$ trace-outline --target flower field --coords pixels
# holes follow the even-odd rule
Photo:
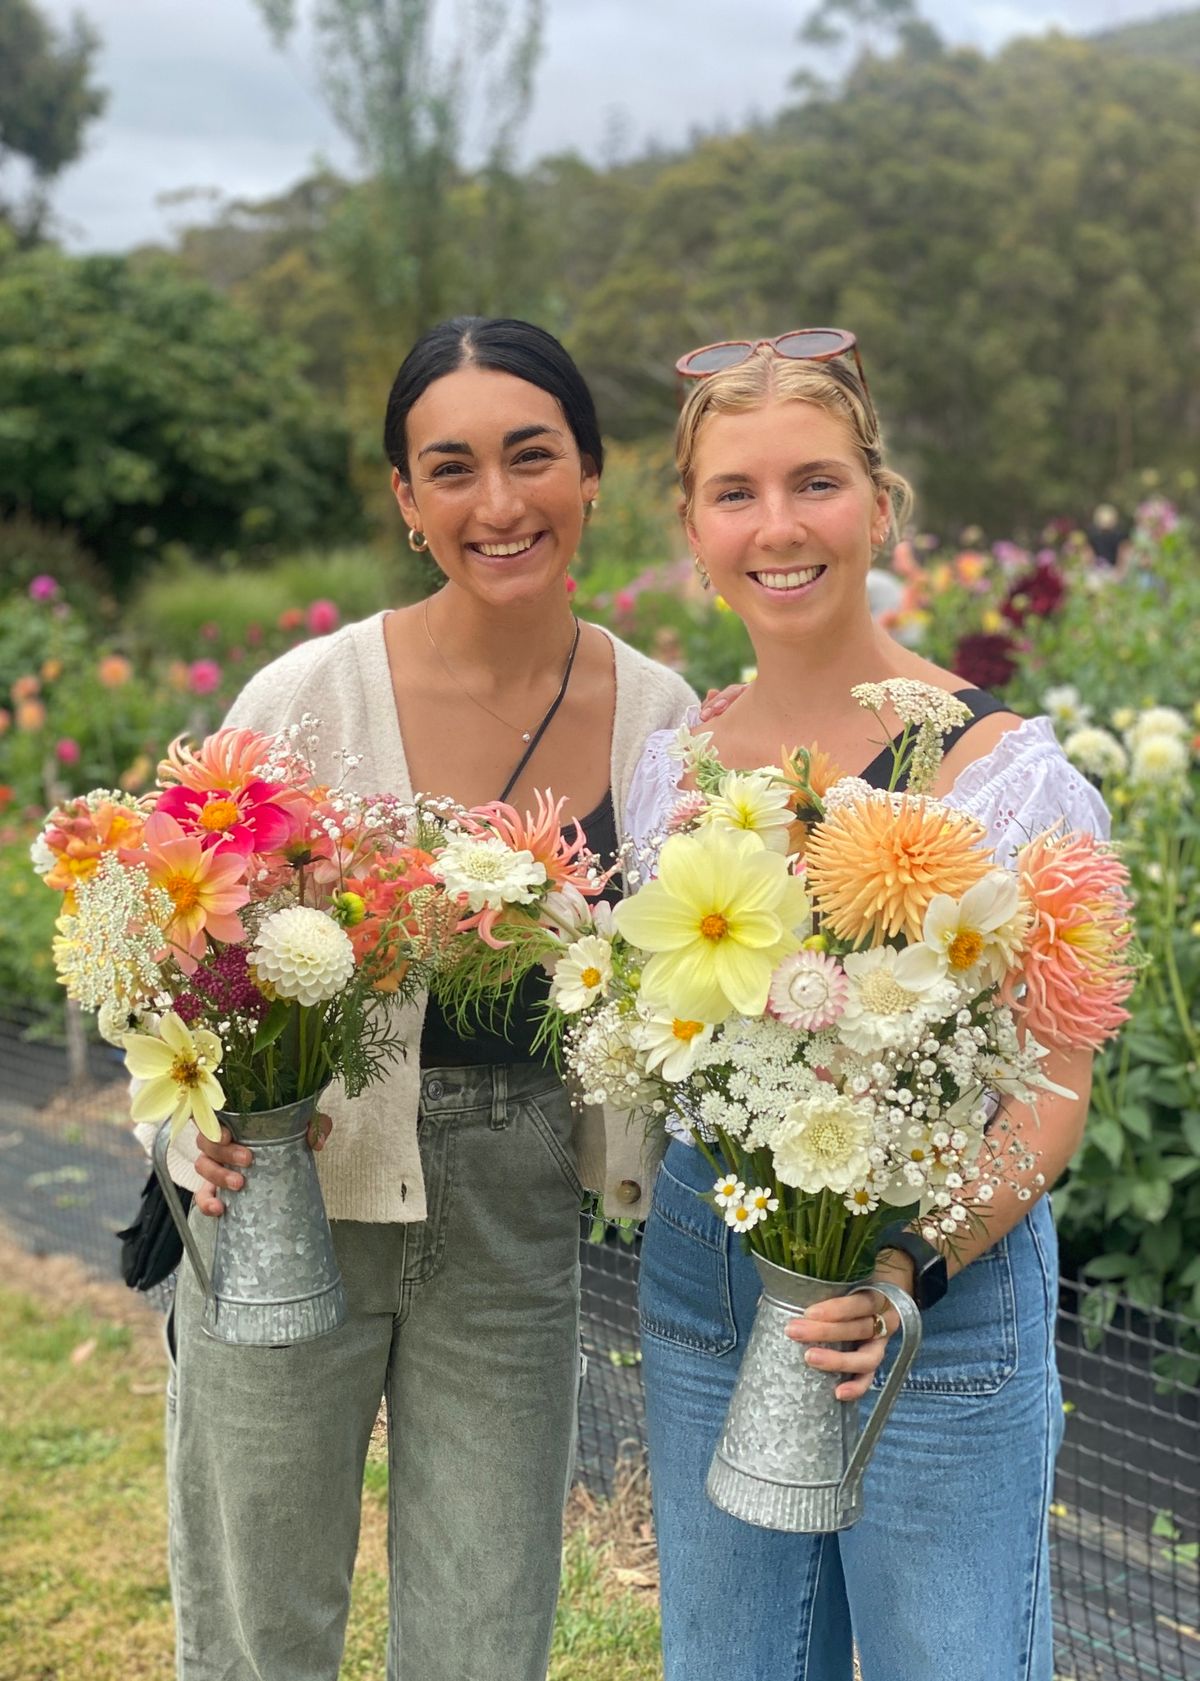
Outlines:
[[[1200,701],[1192,629],[1200,618],[1200,541],[1195,526],[1158,497],[1138,510],[1127,567],[1119,577],[1092,567],[1079,535],[1052,529],[1037,549],[977,539],[950,550],[924,537],[899,545],[880,593],[882,618],[902,640],[1001,694],[1022,714],[1049,713],[1072,760],[1102,789],[1135,890],[1139,978],[1126,1031],[1098,1057],[1088,1137],[1055,1201],[1068,1259],[1096,1285],[1088,1309],[1099,1323],[1117,1290],[1148,1306],[1167,1305],[1200,1318]],[[324,572],[311,556],[264,573],[153,581],[122,618],[70,578],[37,572],[0,599],[0,886],[6,910],[0,929],[0,996],[58,1005],[50,944],[59,903],[29,868],[29,845],[48,807],[98,785],[137,795],[152,787],[157,759],[175,734],[204,735],[252,671],[295,643],[421,587],[409,570],[365,550],[332,557]],[[672,553],[670,500],[663,471],[615,450],[604,503],[572,581],[577,610],[682,671],[700,688],[741,678],[751,656],[740,624],[702,589],[686,559],[632,566],[628,556]],[[1200,1374],[1200,1343],[1194,1356],[1167,1375],[1194,1381]]]

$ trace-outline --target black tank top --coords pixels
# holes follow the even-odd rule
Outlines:
[[[460,1035],[433,994],[428,999],[421,1040],[420,1064],[423,1068],[510,1064],[542,1059],[533,1049],[533,1042],[540,1020],[540,1006],[549,994],[549,978],[538,969],[527,974],[513,998],[511,1012],[503,1028],[498,1021],[493,1028],[481,1022],[470,1037]],[[618,847],[614,804],[610,789],[595,810],[581,821],[590,850],[596,853],[607,870],[615,860]],[[599,896],[615,904],[620,898],[620,886],[614,881]]]

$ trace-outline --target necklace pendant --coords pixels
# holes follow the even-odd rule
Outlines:
[[[532,732],[526,731],[522,733],[521,738],[523,742],[528,743],[532,740],[531,733]]]

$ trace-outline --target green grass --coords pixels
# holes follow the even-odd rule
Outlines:
[[[12,1289],[0,1289],[0,1628],[0,1676],[11,1681],[163,1681],[173,1673],[173,1630],[165,1556],[166,1505],[162,1453],[162,1365],[153,1331],[111,1325],[87,1313],[56,1311]],[[583,1529],[568,1538],[550,1681],[650,1681],[659,1674],[657,1616],[651,1604],[613,1581],[604,1547],[594,1546]],[[368,1467],[362,1540],[341,1681],[377,1681],[382,1672],[387,1610],[385,1513],[386,1467],[374,1457]]]

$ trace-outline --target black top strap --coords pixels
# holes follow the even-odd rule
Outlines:
[[[581,623],[576,618],[574,638],[558,692],[537,728],[519,761],[507,781],[499,797],[500,802],[505,802],[535,752],[561,705],[567,691],[580,639]]]
[[[980,689],[955,690],[955,697],[969,708],[972,716],[943,735],[943,753],[948,753],[979,720],[989,715],[1011,711],[1010,707],[987,691]],[[901,738],[898,734],[860,774],[862,779],[877,789],[886,787],[892,771],[894,745]],[[897,785],[897,791],[902,791],[907,785],[907,766]]]

